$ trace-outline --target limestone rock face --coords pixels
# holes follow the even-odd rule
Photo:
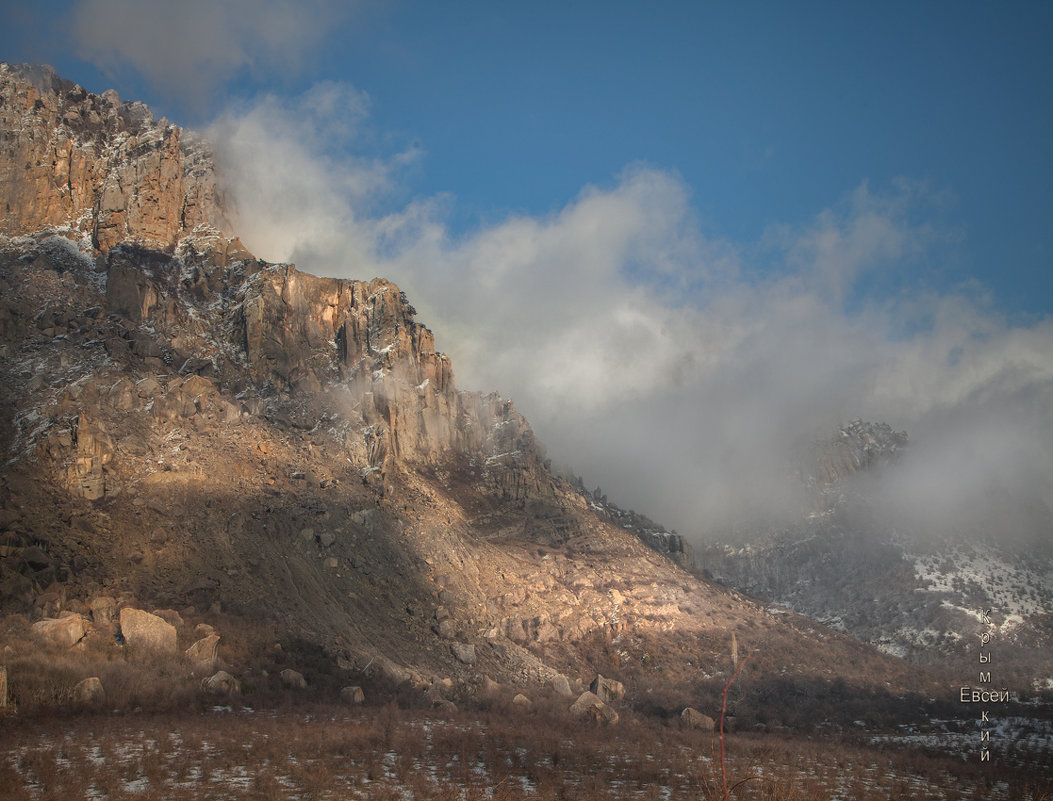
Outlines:
[[[180,236],[200,224],[226,228],[210,154],[203,144],[187,140],[182,130],[163,119],[157,122],[148,108],[140,103],[121,103],[114,93],[93,94],[41,67],[25,68],[0,63],[0,127],[6,134],[0,142],[0,233],[15,234],[47,227],[66,227],[90,237],[97,248],[105,252],[121,241],[131,241],[170,252]]]
[[[177,649],[177,635],[175,627],[159,616],[137,609],[126,607],[120,611],[119,619],[121,632],[127,644],[133,648],[162,653],[175,653]]]
[[[81,414],[73,422],[72,431],[75,456],[67,471],[69,489],[72,495],[91,500],[99,500],[105,493],[105,483],[104,468],[113,457],[113,445],[112,441],[102,426],[91,420],[87,414]]]

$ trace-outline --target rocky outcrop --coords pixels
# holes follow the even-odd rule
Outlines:
[[[806,471],[808,478],[822,486],[832,485],[858,472],[876,469],[897,459],[902,453],[908,442],[907,432],[893,430],[888,424],[865,422],[856,418],[844,427],[831,439],[815,443],[810,454],[811,462]]]
[[[132,242],[171,252],[179,238],[201,224],[226,228],[221,198],[208,148],[165,120],[155,121],[149,109],[141,103],[121,103],[115,91],[97,95],[57,76],[50,68],[0,65],[0,129],[5,132],[0,144],[0,234],[18,234],[47,227],[66,228],[89,237],[95,246],[105,252],[120,242]]]
[[[624,699],[625,694],[625,688],[623,683],[612,679],[606,678],[600,674],[597,675],[590,684],[590,691],[598,697],[601,701],[607,702]]]

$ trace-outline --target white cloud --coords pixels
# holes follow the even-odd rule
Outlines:
[[[744,510],[765,515],[797,502],[791,464],[803,444],[856,416],[908,429],[919,454],[898,493],[948,504],[992,482],[1010,483],[1040,497],[1053,487],[1053,321],[1012,326],[973,290],[868,298],[854,295],[861,278],[931,261],[948,236],[923,219],[925,188],[905,183],[878,194],[864,185],[802,227],[773,226],[758,245],[745,247],[704,237],[682,179],[645,165],[630,166],[610,187],[587,186],[559,212],[542,217],[518,215],[458,238],[443,222],[451,198],[429,198],[386,212],[382,204],[405,158],[335,159],[333,132],[366,124],[368,101],[347,87],[329,86],[288,106],[270,97],[218,123],[248,246],[267,259],[294,259],[304,270],[350,277],[388,276],[402,286],[451,358],[461,388],[498,390],[517,401],[555,460],[571,466],[616,499],[690,535],[741,522]],[[779,267],[760,279],[751,259],[758,253]]]
[[[301,61],[345,12],[345,6],[335,0],[164,0],[79,0],[73,11],[72,28],[80,55],[111,73],[128,66],[143,74],[151,84],[168,94],[202,108],[216,90],[243,71],[269,72],[297,69]]]

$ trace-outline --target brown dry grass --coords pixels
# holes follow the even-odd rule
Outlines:
[[[236,799],[487,799],[491,801],[631,799],[681,801],[722,798],[718,747],[713,736],[631,716],[614,729],[587,725],[544,713],[462,712],[442,717],[390,704],[355,711],[310,703],[293,711],[152,713],[47,717],[5,722],[0,729],[0,779],[4,798],[48,800],[91,797],[147,799],[219,798]],[[991,775],[949,759],[919,759],[908,753],[857,748],[836,742],[750,734],[727,737],[730,798],[776,801],[817,801],[821,799],[935,798],[954,799],[989,798],[1048,800],[1049,784],[1003,774],[1009,785],[993,784]]]

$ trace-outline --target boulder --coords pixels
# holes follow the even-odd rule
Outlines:
[[[93,622],[100,627],[109,625],[113,620],[116,614],[116,602],[112,597],[106,596],[99,596],[92,600],[90,607]]]
[[[209,634],[195,642],[185,650],[185,654],[194,667],[195,672],[212,672],[215,668],[218,656],[217,652],[220,636],[213,634]]]
[[[341,689],[340,694],[341,701],[350,705],[355,706],[364,704],[364,693],[360,686],[349,686]]]
[[[6,666],[0,666],[0,709],[6,707],[7,703],[7,670]]]
[[[283,683],[287,687],[293,689],[304,689],[308,686],[303,675],[297,671],[290,668],[288,668],[281,671],[280,675]]]
[[[451,639],[456,635],[456,631],[452,623],[449,619],[444,619],[434,626],[433,629],[437,635],[444,639]]]
[[[703,731],[712,732],[714,729],[715,723],[714,719],[698,711],[691,707],[685,707],[680,716],[681,726],[690,729],[699,729]]]
[[[72,615],[56,619],[45,619],[33,624],[32,629],[36,635],[50,644],[61,647],[71,647],[80,641],[84,636],[87,630],[84,618],[79,615]]]
[[[89,677],[78,682],[73,689],[73,701],[78,704],[94,706],[104,704],[106,699],[106,694],[101,681],[98,677]]]
[[[474,644],[453,642],[450,647],[453,654],[458,661],[466,665],[473,665],[476,661],[476,652]]]
[[[233,676],[225,671],[221,670],[202,681],[202,688],[207,692],[220,695],[230,696],[237,695],[240,691],[239,683]]]
[[[557,694],[569,698],[574,696],[569,681],[565,675],[561,674],[557,674],[550,677],[546,682],[546,686]]]
[[[425,697],[433,703],[445,699],[448,693],[453,690],[453,681],[448,677],[440,678],[435,676],[427,690]]]
[[[512,702],[514,706],[523,710],[530,710],[533,705],[530,699],[520,692],[513,697]]]
[[[590,685],[590,691],[599,697],[601,701],[608,702],[622,699],[625,695],[625,690],[624,686],[621,682],[604,677],[598,673]]]
[[[135,608],[127,607],[120,611],[119,622],[121,633],[130,648],[159,653],[175,653],[177,649],[177,635],[175,627],[159,616]]]
[[[493,680],[488,675],[484,675],[478,684],[475,690],[475,696],[480,699],[492,700],[499,696],[501,689],[501,685]]]
[[[570,713],[579,718],[587,720],[593,720],[606,725],[615,725],[619,719],[618,713],[605,703],[594,693],[587,691],[582,693],[569,709]]]

